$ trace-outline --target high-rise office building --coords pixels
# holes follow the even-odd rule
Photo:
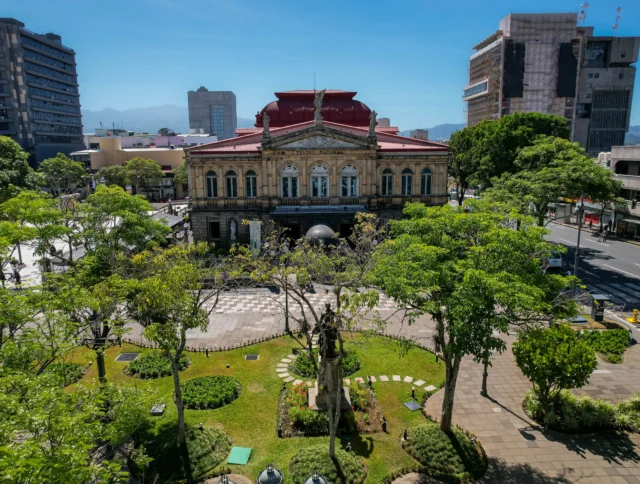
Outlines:
[[[59,152],[67,154],[83,148],[82,125],[76,69],[75,52],[62,44],[60,36],[52,33],[41,35],[27,30],[22,22],[9,18],[0,18],[0,135],[9,136],[20,144],[31,156],[32,162],[37,165],[44,159],[55,156]]]
[[[611,146],[624,144],[624,137],[629,125],[636,68],[633,64],[638,60],[639,37],[594,36],[593,27],[578,26],[578,13],[561,13],[557,14],[511,14],[500,21],[499,29],[474,47],[475,52],[469,59],[469,81],[463,92],[463,100],[467,102],[467,125],[472,126],[485,119],[496,119],[506,114],[518,112],[538,112],[566,117],[571,129],[571,139],[579,143],[592,155],[611,150]]]
[[[209,134],[218,136],[218,140],[222,140],[234,137],[237,126],[236,101],[236,97],[234,93],[230,91],[210,91],[203,86],[196,91],[188,91],[189,128],[192,132]]]

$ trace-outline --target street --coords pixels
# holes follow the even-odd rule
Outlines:
[[[597,231],[583,228],[580,243],[580,255],[577,275],[587,287],[588,292],[595,294],[604,294],[610,297],[615,306],[615,310],[619,312],[630,312],[635,308],[640,309],[640,247],[626,242],[608,239],[606,243],[597,241]],[[567,253],[563,254],[564,270],[574,272],[574,258],[578,232],[576,228],[551,223],[547,227],[551,232],[547,239],[552,242],[564,245],[567,249]]]

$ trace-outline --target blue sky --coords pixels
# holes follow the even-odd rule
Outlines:
[[[495,31],[501,18],[511,12],[551,12],[578,11],[581,0],[522,0],[396,1],[326,0],[322,2],[238,0],[109,0],[30,0],[5,2],[2,15],[22,20],[28,29],[41,33],[52,31],[61,35],[64,43],[76,50],[82,106],[92,110],[107,108],[124,109],[169,104],[187,105],[187,92],[203,85],[212,90],[231,90],[236,93],[239,117],[250,117],[274,98],[273,91],[313,88],[314,71],[317,87],[359,91],[358,98],[403,129],[464,122],[461,90],[467,79],[467,67],[472,45]],[[640,0],[590,0],[587,24],[595,26],[597,35],[611,35],[617,5],[623,8],[618,35],[640,35]],[[632,124],[640,124],[640,87],[637,82]]]

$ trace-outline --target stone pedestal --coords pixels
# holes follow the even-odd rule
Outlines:
[[[312,410],[321,411],[326,411],[328,407],[327,402],[327,395],[331,400],[331,402],[335,402],[338,389],[341,388],[342,396],[340,404],[342,409],[351,409],[350,398],[348,388],[344,388],[340,373],[339,363],[337,358],[327,358],[325,362],[319,361],[320,365],[318,379],[314,387],[309,390],[309,406]]]
[[[308,398],[309,396],[309,409],[316,411],[327,411],[327,407],[326,392],[319,393],[318,384],[316,381],[315,387],[309,389]],[[347,410],[351,409],[350,397],[348,388],[342,387],[342,396],[340,404],[342,410]],[[330,395],[333,404],[335,404],[336,394],[334,393]]]

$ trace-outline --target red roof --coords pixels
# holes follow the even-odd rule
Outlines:
[[[189,148],[185,148],[186,152],[190,154],[258,154],[260,150],[262,141],[262,129],[238,137]],[[449,151],[449,146],[445,144],[401,136],[389,133],[377,132],[377,141],[381,151],[406,151],[410,152]],[[315,124],[312,120],[295,125],[271,129],[270,133],[273,138],[308,128]],[[329,122],[324,122],[324,126],[359,136],[366,136],[369,128],[358,127]]]
[[[256,127],[263,127],[263,116],[266,112],[270,119],[270,127],[274,128],[293,125],[313,120],[315,112],[314,101],[315,95],[313,90],[293,90],[295,91],[275,92],[276,100],[266,105],[261,111],[256,114]],[[327,90],[324,96],[321,112],[324,121],[357,126],[368,126],[371,110],[367,105],[353,98],[358,92],[337,90]]]
[[[250,134],[255,134],[264,132],[262,127],[260,128],[236,128],[236,136],[244,136]],[[377,133],[381,133],[398,134],[400,131],[398,127],[386,127],[376,126],[375,130]]]

